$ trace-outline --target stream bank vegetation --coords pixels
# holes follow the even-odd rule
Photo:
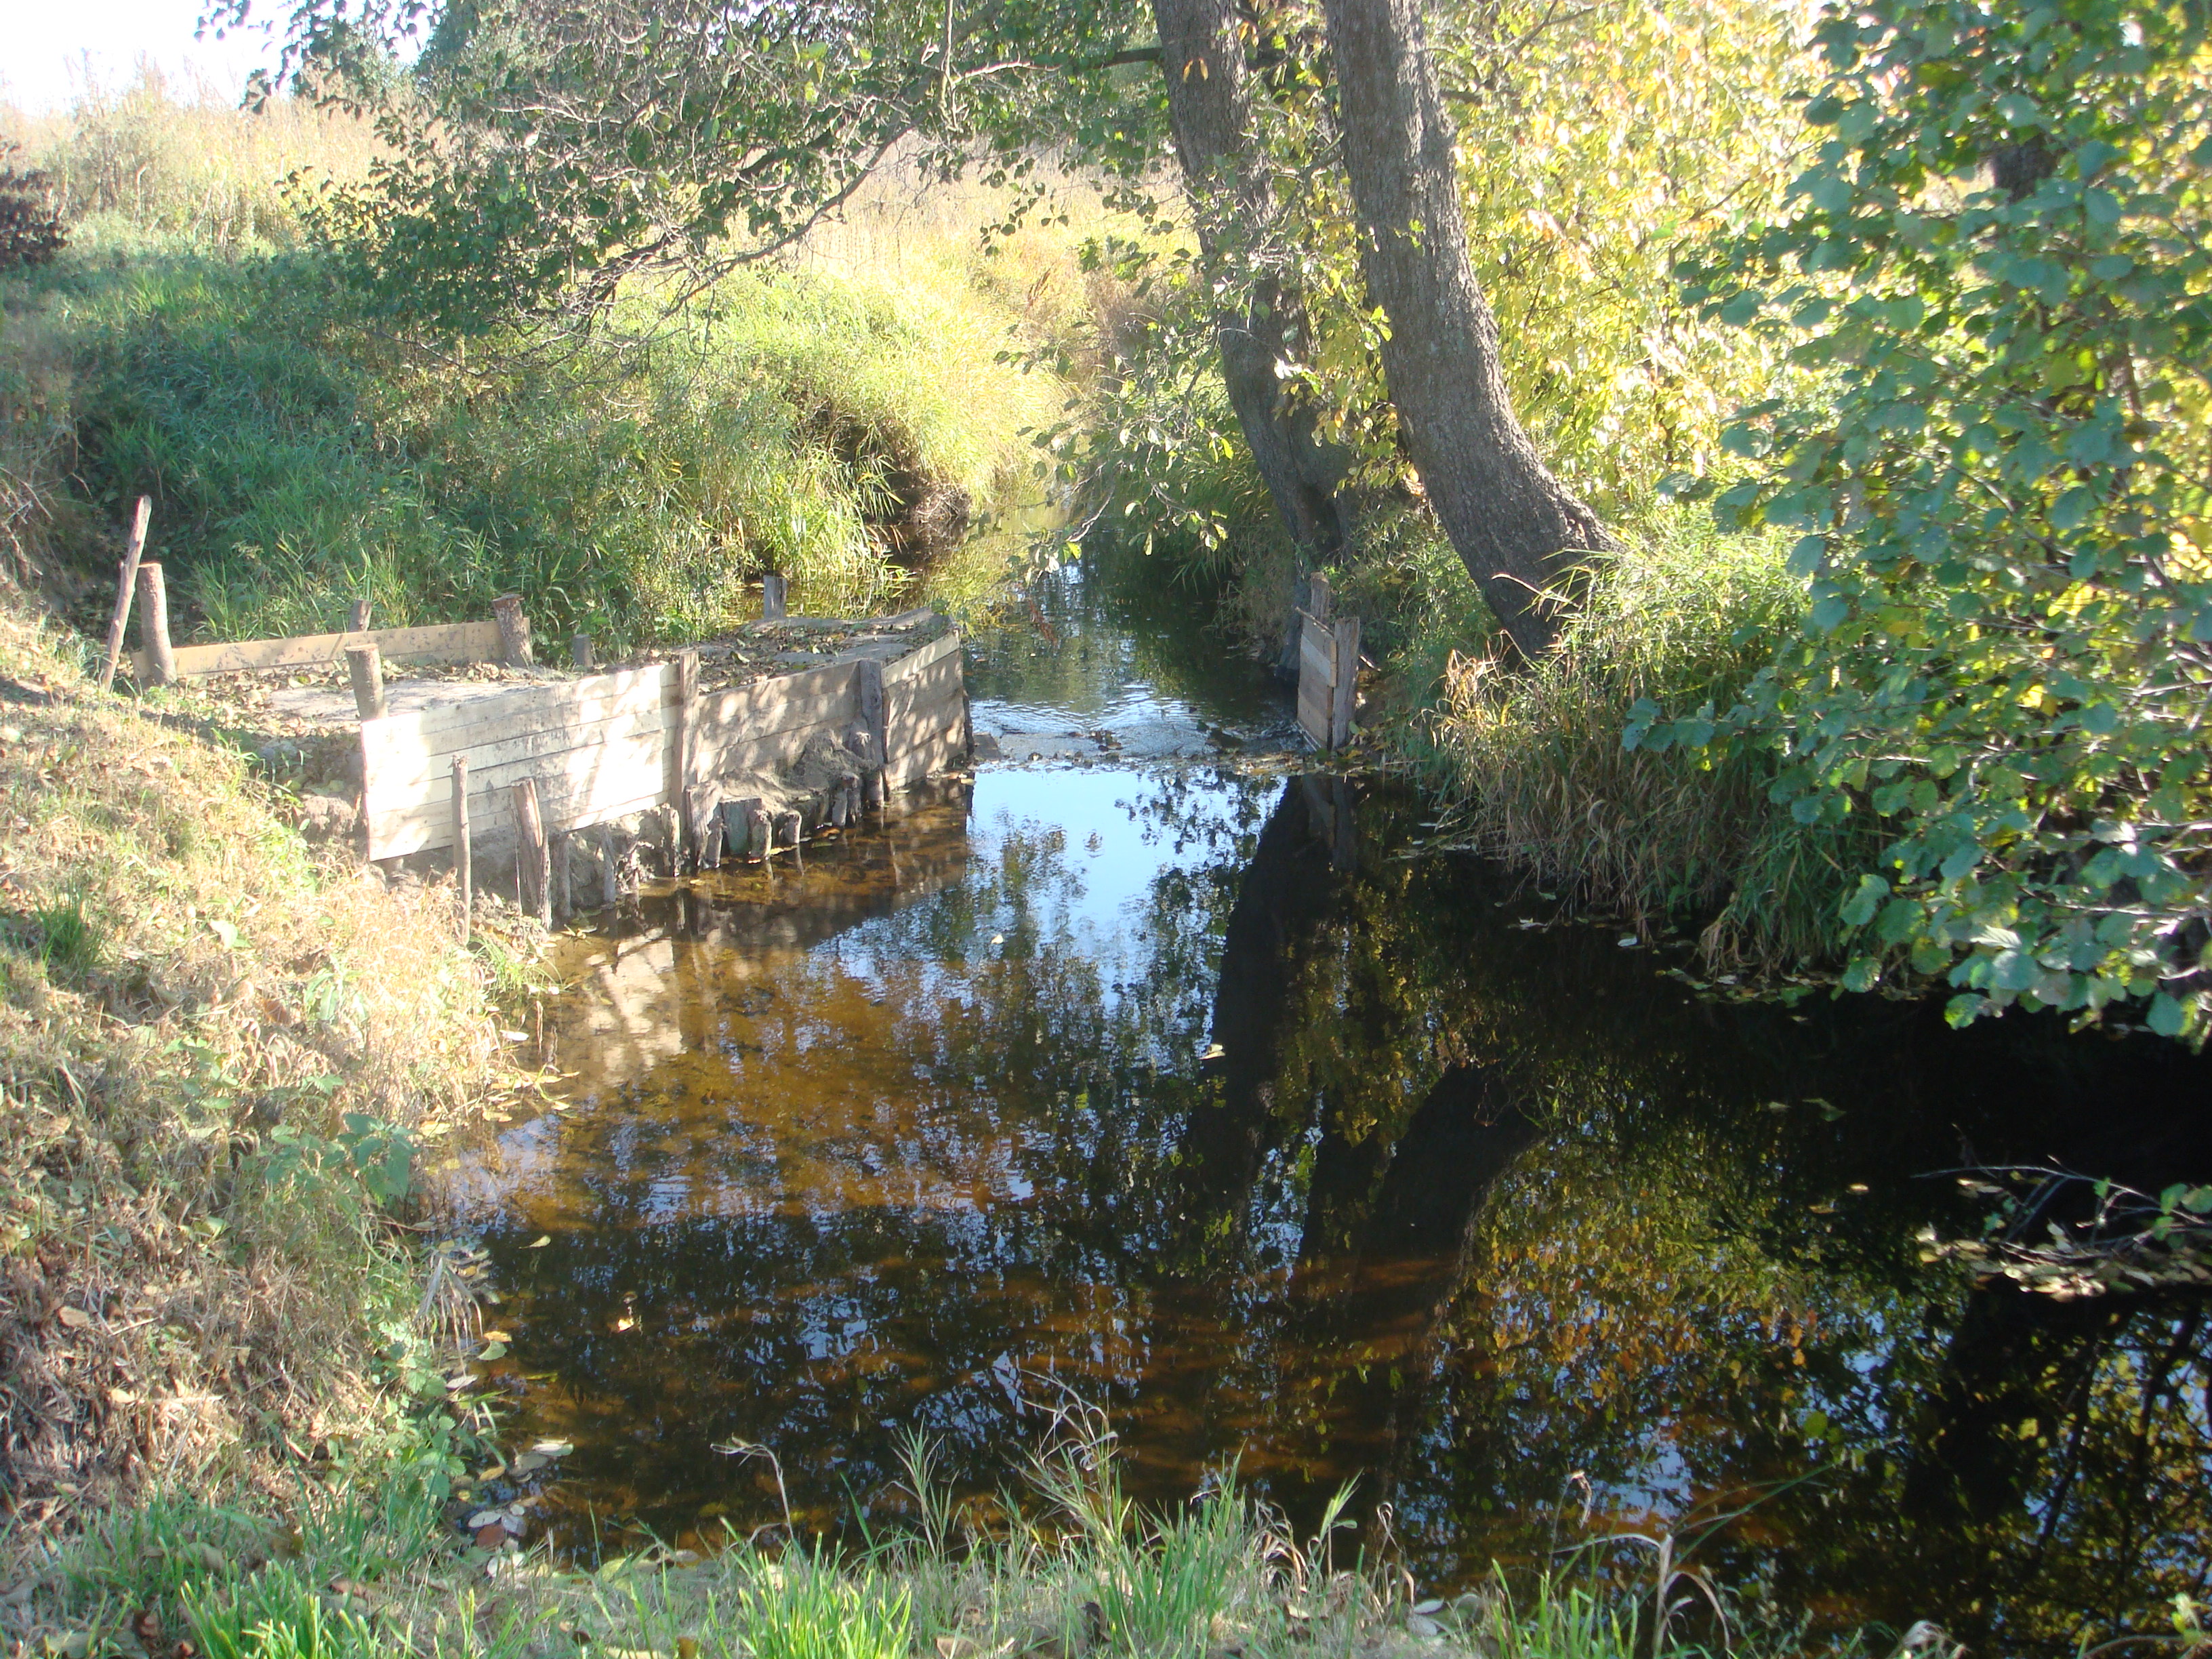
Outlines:
[[[514,1087],[477,966],[453,944],[449,904],[389,894],[346,860],[310,848],[246,758],[99,692],[79,667],[74,640],[0,613],[0,1126],[11,1165],[0,1215],[0,1484],[7,1497],[0,1559],[12,1584],[64,1539],[155,1489],[263,1501],[318,1468],[397,1468],[442,1456],[415,1389],[431,1346],[413,1322],[423,1295],[415,1256],[383,1210],[407,1196],[416,1149],[487,1093]],[[0,1603],[19,1622],[24,1597]]]
[[[91,1531],[55,1556],[36,1593],[70,1631],[55,1650],[165,1653],[181,1642],[215,1659],[358,1659],[392,1652],[523,1659],[599,1653],[655,1659],[1110,1659],[1110,1656],[1273,1659],[1312,1654],[1397,1659],[1421,1654],[1490,1655],[1494,1659],[1635,1659],[1636,1656],[1856,1652],[1771,1621],[1731,1622],[1692,1565],[1654,1541],[1636,1592],[1604,1595],[1571,1567],[1516,1593],[1503,1577],[1445,1600],[1354,1540],[1341,1492],[1309,1538],[1224,1474],[1186,1506],[1143,1512],[1122,1493],[1111,1434],[1095,1412],[1062,1410],[1021,1484],[990,1504],[963,1504],[933,1479],[931,1444],[917,1434],[904,1447],[905,1479],[860,1519],[861,1542],[837,1549],[772,1524],[705,1553],[651,1544],[580,1565],[536,1550],[461,1548],[441,1521],[441,1488],[412,1473],[375,1485],[305,1485],[283,1507],[283,1520],[173,1492]],[[1930,1651],[1942,1633],[1922,1626],[1910,1650]]]

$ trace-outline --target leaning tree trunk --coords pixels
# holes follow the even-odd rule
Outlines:
[[[1336,492],[1343,465],[1317,439],[1314,416],[1287,396],[1277,364],[1305,360],[1309,322],[1297,291],[1266,270],[1265,240],[1275,218],[1273,198],[1255,149],[1249,82],[1234,0],[1153,0],[1175,143],[1204,256],[1217,269],[1244,261],[1253,264],[1248,302],[1216,322],[1224,375],[1233,410],[1282,521],[1309,565],[1332,558],[1342,545],[1344,528]]]
[[[1564,581],[1582,555],[1613,545],[1595,514],[1550,473],[1514,415],[1499,364],[1498,325],[1468,263],[1451,130],[1444,115],[1426,40],[1421,0],[1325,0],[1328,33],[1337,77],[1343,159],[1360,222],[1363,270],[1369,293],[1390,325],[1381,354],[1389,388],[1413,462],[1445,532],[1520,653],[1531,659],[1556,639]]]

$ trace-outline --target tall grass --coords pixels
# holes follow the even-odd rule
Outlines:
[[[133,252],[152,242],[182,238],[214,251],[295,243],[299,223],[289,183],[297,173],[310,189],[321,180],[343,182],[364,176],[380,147],[367,121],[289,97],[275,98],[260,109],[246,110],[207,82],[180,85],[149,64],[122,86],[88,84],[64,112],[35,118],[0,105],[0,136],[21,146],[32,164],[52,179],[57,208],[71,224],[73,241],[112,253]]]
[[[1444,665],[1441,705],[1426,720],[1401,726],[1401,738],[1451,802],[1450,823],[1481,848],[1516,862],[1537,880],[1625,915],[1644,932],[1695,918],[1713,962],[1780,969],[1828,956],[1841,933],[1837,909],[1847,872],[1864,867],[1842,838],[1863,831],[1803,827],[1766,796],[1771,772],[1763,756],[1740,753],[1711,765],[1694,756],[1627,750],[1622,738],[1635,701],[1647,696],[1671,708],[1729,708],[1770,655],[1778,631],[1795,625],[1803,597],[1775,540],[1723,535],[1699,513],[1654,519],[1622,553],[1594,562],[1587,591],[1553,657],[1523,673],[1502,671],[1486,654],[1452,655]]]

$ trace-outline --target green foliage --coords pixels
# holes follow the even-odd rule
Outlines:
[[[1455,801],[1449,823],[1481,847],[1528,869],[1541,882],[1626,915],[1645,929],[1698,919],[1712,959],[1780,970],[1829,955],[1844,931],[1834,915],[1837,895],[1852,871],[1857,825],[1802,824],[1768,799],[1773,764],[1764,752],[1747,747],[1710,757],[1623,745],[1620,733],[1636,707],[1732,704],[1770,657],[1775,632],[1790,626],[1801,595],[1777,538],[1720,534],[1677,507],[1627,532],[1624,552],[1594,563],[1583,606],[1566,623],[1557,653],[1526,674],[1500,674],[1484,657],[1455,658],[1444,671],[1443,708],[1399,738]]]
[[[156,496],[156,544],[177,591],[218,639],[341,627],[350,600],[365,596],[388,625],[483,617],[497,592],[522,591],[542,633],[591,632],[609,652],[719,630],[744,615],[741,578],[765,568],[785,572],[810,605],[827,611],[871,605],[898,577],[886,554],[915,501],[944,494],[988,498],[1021,450],[1012,431],[1058,402],[1058,384],[992,362],[1005,313],[956,267],[898,295],[822,275],[731,277],[694,307],[688,330],[626,336],[617,327],[561,350],[453,356],[393,341],[363,319],[319,259],[301,253],[235,261],[173,252],[111,269],[61,268],[52,293],[76,345],[94,487],[106,497]],[[615,320],[647,324],[655,312],[643,302]]]
[[[1827,377],[1829,399],[1754,405],[1726,440],[1755,472],[1718,500],[1733,521],[1798,532],[1791,568],[1810,587],[1805,622],[1736,707],[1640,704],[1627,739],[1639,751],[1681,746],[1716,758],[1771,748],[1780,763],[1774,795],[1806,826],[1878,825],[1881,842],[1840,908],[1859,942],[1846,983],[1870,985],[1890,961],[1949,977],[1956,1021],[2017,1003],[2093,1017],[2118,1000],[2147,1000],[2148,1024],[2170,1036],[2204,1030],[2208,761],[2201,728],[2212,653],[2212,527],[2208,529],[2212,288],[2212,78],[2202,7],[2173,3],[2125,11],[2091,0],[1992,7],[1956,0],[1881,0],[1820,23],[1832,79],[1806,112],[1821,140],[1784,222],[1729,244],[1692,267],[1692,294],[1714,319],[1799,339],[1792,360]]]
[[[774,1579],[757,1578],[746,1601],[745,1645],[756,1659],[907,1659],[911,1638],[911,1591],[904,1588],[870,1580],[854,1583],[822,1553],[787,1551]]]

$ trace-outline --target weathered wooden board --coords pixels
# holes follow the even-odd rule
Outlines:
[[[488,769],[481,775],[471,765],[469,791],[472,835],[479,843],[514,833],[510,787],[526,775],[537,783],[541,814],[549,829],[570,831],[660,803],[665,799],[665,734],[573,750],[563,755]],[[404,801],[386,804],[372,799],[368,816],[372,859],[451,845],[451,774],[427,782]]]
[[[466,745],[465,750],[471,769],[485,769],[559,756],[570,750],[666,734],[673,730],[674,708],[657,703],[648,707],[630,707],[599,719],[580,720],[567,727],[544,728]],[[381,740],[376,763],[377,782],[386,789],[426,782],[450,768],[453,751],[434,752],[423,746],[398,743],[386,737]]]
[[[757,771],[797,757],[818,729],[833,729],[837,736],[860,717],[856,666],[851,664],[833,664],[702,697],[695,715],[696,775],[704,780],[734,771]]]
[[[191,678],[235,672],[315,667],[342,662],[348,648],[374,644],[386,661],[400,659],[462,664],[497,659],[501,643],[496,623],[486,622],[347,632],[178,647],[173,653],[177,678]],[[143,649],[133,654],[137,673],[143,681],[149,666]]]
[[[965,690],[959,635],[951,634],[884,667],[887,746],[886,785],[891,789],[904,788],[957,762],[965,728]]]
[[[1335,684],[1334,636],[1332,629],[1307,617],[1302,620],[1300,641],[1301,682],[1310,675],[1316,677],[1323,686],[1332,686]]]
[[[513,785],[527,777],[535,785],[544,828],[556,833],[582,829],[661,805],[678,796],[686,780],[673,777],[680,720],[676,665],[662,665],[517,690],[365,721],[361,725],[370,858],[384,859],[453,844],[452,760],[466,757],[471,837],[479,844],[514,838]],[[769,772],[797,758],[817,735],[840,741],[861,718],[862,665],[846,661],[702,696],[690,707],[696,779],[740,771]],[[959,637],[954,634],[882,666],[890,755],[886,782],[898,789],[957,762],[967,724]]]
[[[1321,684],[1316,678],[1302,674],[1297,702],[1297,720],[1301,730],[1318,747],[1328,747],[1331,712],[1331,689]]]
[[[413,711],[363,723],[364,753],[375,760],[397,752],[454,753],[537,732],[562,731],[629,711],[663,705],[672,698],[676,669],[666,664],[604,674]]]
[[[962,635],[956,630],[884,665],[884,678],[887,689],[900,681],[921,673],[950,658],[957,659],[962,643]]]

